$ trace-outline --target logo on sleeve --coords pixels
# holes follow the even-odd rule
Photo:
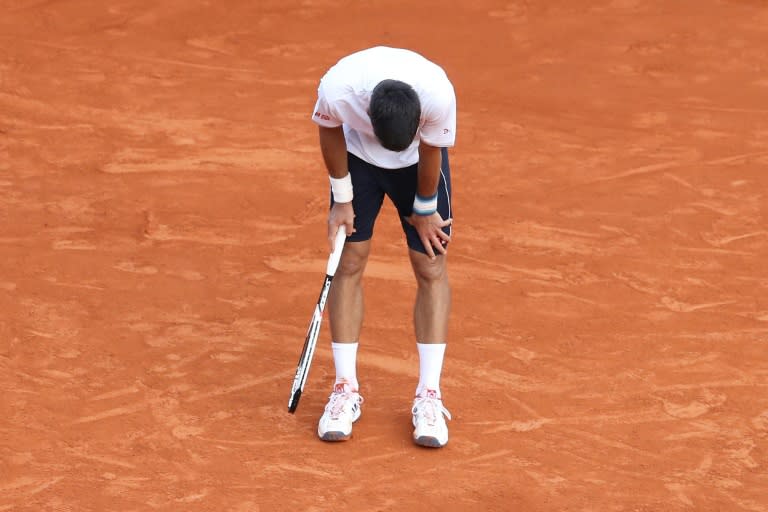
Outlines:
[[[314,116],[327,121],[331,119],[328,115],[323,114],[319,112],[315,112],[314,115]]]

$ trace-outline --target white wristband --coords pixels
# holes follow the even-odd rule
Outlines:
[[[417,215],[423,215],[421,216],[431,215],[437,211],[438,199],[437,201],[438,195],[436,192],[433,196],[429,197],[423,197],[417,194],[415,196],[413,204],[413,213]]]
[[[336,178],[329,176],[334,202],[339,203],[347,203],[352,201],[353,197],[353,187],[351,177],[348,172],[343,178]]]

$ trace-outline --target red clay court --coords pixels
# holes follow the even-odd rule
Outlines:
[[[768,4],[764,1],[656,0],[416,2],[286,1],[0,0],[0,511],[415,511],[768,511]],[[421,450],[410,441],[410,404],[419,366],[410,322],[414,284],[394,208],[383,211],[366,276],[367,312],[357,368],[366,402],[351,442],[323,444],[314,433],[334,377],[326,322],[299,411],[289,415],[285,404],[326,261],[327,181],[311,116],[318,79],[340,56],[378,44],[410,48],[443,65],[456,88],[459,106],[457,147],[452,151],[455,230],[448,261],[455,301],[442,384],[452,440],[444,450]]]

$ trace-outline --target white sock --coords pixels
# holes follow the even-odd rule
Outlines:
[[[419,358],[419,367],[420,373],[419,382],[416,391],[417,397],[426,390],[433,390],[437,393],[437,397],[441,398],[440,387],[440,379],[446,345],[445,343],[425,344],[427,343],[417,343]]]
[[[356,358],[358,343],[344,343],[332,342],[332,349],[336,373],[336,383],[343,382],[349,384],[353,390],[358,390],[358,383],[356,373]]]

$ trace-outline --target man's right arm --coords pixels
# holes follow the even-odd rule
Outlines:
[[[330,128],[319,126],[320,149],[331,180],[341,180],[341,186],[348,186],[348,200],[342,202],[335,200],[328,217],[328,232],[329,245],[332,251],[339,226],[345,225],[347,234],[352,234],[354,230],[354,212],[351,201],[352,191],[348,168],[347,151],[346,142],[342,126]]]

